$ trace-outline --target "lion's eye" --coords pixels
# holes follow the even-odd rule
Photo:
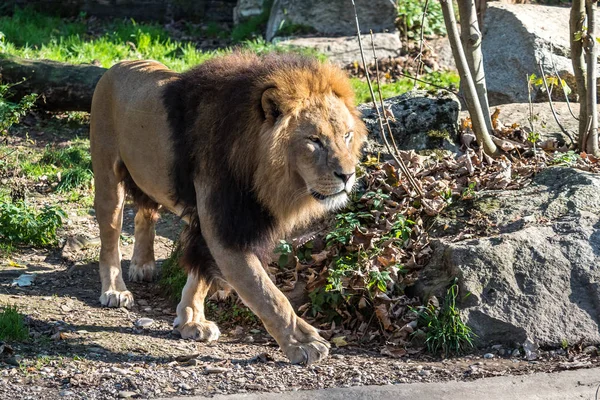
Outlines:
[[[309,136],[308,139],[312,142],[320,146],[322,146],[322,143],[319,137],[312,135],[314,136]]]
[[[353,136],[353,131],[351,131],[347,132],[344,136],[344,140],[345,140],[347,144],[352,140]]]

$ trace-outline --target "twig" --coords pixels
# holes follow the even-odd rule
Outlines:
[[[407,178],[412,186],[421,198],[423,194],[419,186],[412,175],[412,174],[401,158],[399,150],[396,144],[387,113],[386,112],[382,94],[381,89],[381,85],[379,76],[378,61],[375,50],[375,47],[373,39],[373,34],[372,30],[370,31],[374,61],[376,69],[376,76],[378,87],[378,92],[381,108],[385,122],[388,132],[388,134],[391,139],[395,153],[398,157],[399,164],[400,168]]]
[[[444,86],[435,84],[418,78],[415,76],[401,72],[394,72],[397,74],[401,76],[409,78],[421,83],[440,89],[445,90],[463,99],[465,99],[465,98],[460,92],[456,91]]]
[[[553,46],[551,42],[550,44],[550,58],[554,73],[555,74],[562,89],[564,94],[568,109],[570,113],[574,119],[579,120],[579,119],[574,113],[572,110],[571,106],[566,89],[562,83],[563,80],[561,79],[554,61],[553,54]]]
[[[425,0],[425,4],[424,4],[421,22],[420,37],[420,46],[418,55],[414,58],[417,63],[417,68],[415,76],[414,81],[413,89],[416,89],[419,73],[422,68],[423,64],[422,58],[423,54],[424,38],[424,28],[425,20],[427,13],[427,11],[429,0]]]
[[[531,94],[531,84],[530,80],[529,75],[526,74],[526,78],[528,91],[529,109],[529,116],[528,120],[530,127],[531,131],[534,132],[533,119],[533,108]]]
[[[539,60],[538,63],[542,77],[545,89],[548,96],[548,101],[554,118],[557,124],[561,130],[570,140],[572,145],[575,146],[574,140],[570,132],[567,131],[561,123],[556,113],[552,100],[551,92],[549,90],[542,62],[542,60]]]
[[[15,149],[5,154],[1,157],[0,156],[0,160],[1,160],[7,157],[17,151],[17,149]]]
[[[373,89],[364,54],[357,11],[356,9],[355,0],[351,0],[353,6],[357,31],[360,52],[363,65],[374,109],[377,114],[381,135],[388,151],[399,166],[414,190],[418,193],[419,197],[422,197],[422,192],[420,188],[416,183],[410,172],[400,157],[396,155],[390,146],[386,133],[383,126],[383,119],[377,106]],[[385,116],[385,110],[382,111]],[[389,120],[388,122],[388,128],[389,126]]]

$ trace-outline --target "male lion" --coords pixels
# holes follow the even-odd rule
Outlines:
[[[291,362],[308,364],[327,357],[329,345],[314,328],[296,315],[287,299],[270,280],[262,264],[275,240],[298,226],[344,205],[355,182],[355,171],[366,129],[353,105],[353,93],[345,74],[334,66],[296,55],[272,55],[261,57],[244,53],[236,53],[209,61],[181,75],[154,61],[127,61],[115,65],[99,80],[92,101],[90,141],[95,184],[95,209],[101,236],[99,267],[102,285],[101,304],[108,307],[131,306],[134,299],[123,282],[119,244],[125,191],[130,191],[138,208],[135,218],[135,244],[129,271],[130,281],[149,281],[156,275],[153,242],[159,204],[180,216],[188,225],[181,238],[184,251],[181,262],[189,273],[173,327],[182,337],[208,341],[217,339],[220,333],[216,325],[205,319],[203,302],[214,277],[223,278],[262,321]]]

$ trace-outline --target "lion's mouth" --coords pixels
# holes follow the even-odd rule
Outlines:
[[[346,191],[342,190],[341,191],[330,195],[326,195],[318,192],[313,189],[312,188],[310,192],[312,196],[314,199],[321,201],[338,196],[343,193]]]

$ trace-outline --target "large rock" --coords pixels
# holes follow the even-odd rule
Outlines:
[[[326,1],[312,0],[275,0],[272,7],[266,34],[267,40],[272,40],[278,33],[280,29],[289,29],[293,27],[301,28],[330,36],[350,36],[356,34],[355,19],[352,4],[347,0],[330,0]],[[392,0],[357,0],[356,5],[362,32],[367,34],[371,28],[375,32],[391,31],[395,29],[394,22],[397,16],[396,2]]]
[[[290,38],[278,41],[278,44],[286,46],[314,49],[327,56],[328,60],[342,66],[350,64],[361,59],[360,51],[357,36],[332,37],[310,37]],[[373,42],[379,60],[387,58],[394,58],[400,55],[401,44],[398,32],[391,33],[378,33],[374,34]],[[369,54],[371,54],[371,43],[370,38],[364,42],[368,44]],[[373,61],[371,56],[368,61]]]
[[[545,169],[534,178],[533,184],[520,190],[489,193],[469,202],[462,202],[450,209],[446,219],[441,218],[432,230],[433,235],[455,235],[465,230],[467,220],[480,219],[483,237],[455,240],[441,238],[433,241],[434,256],[424,269],[416,286],[416,293],[426,298],[431,295],[442,296],[446,287],[454,278],[458,278],[461,297],[460,307],[463,319],[477,333],[479,344],[522,343],[528,339],[540,345],[559,346],[566,340],[569,344],[581,340],[600,344],[600,175],[562,167]]]
[[[457,127],[460,104],[456,96],[444,90],[434,94],[421,90],[408,92],[398,97],[389,98],[384,101],[385,107],[393,113],[395,120],[390,122],[394,139],[400,150],[429,150],[442,149],[458,152],[458,138]],[[364,151],[368,153],[381,153],[385,155],[388,151],[382,138],[376,112],[374,110],[370,102],[357,106],[369,131],[369,137]]]
[[[569,7],[555,7],[527,4],[511,4],[489,3],[485,16],[482,48],[489,100],[491,105],[509,103],[528,103],[527,77],[532,74],[542,76],[537,62],[542,62],[546,75],[553,74],[552,59],[561,76],[573,85],[573,71],[570,58],[569,31]],[[533,97],[534,101],[545,101],[542,88],[534,90]],[[562,92],[556,94],[562,96]]]
[[[238,0],[236,5],[233,10],[233,21],[236,25],[249,19],[256,16],[260,15],[263,11],[265,0]]]

